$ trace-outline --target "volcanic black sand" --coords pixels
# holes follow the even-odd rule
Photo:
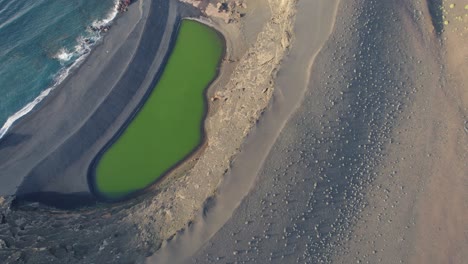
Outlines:
[[[169,0],[158,1],[140,0],[131,5],[128,11],[116,20],[108,35],[104,36],[103,43],[96,47],[88,58],[72,75],[53,91],[35,111],[18,122],[0,142],[0,195],[17,194],[18,198],[39,199],[46,203],[58,201],[62,203],[82,202],[93,201],[87,179],[88,168],[92,160],[103,146],[122,126],[136,110],[155,83],[174,39],[179,19],[177,12],[177,2]]]

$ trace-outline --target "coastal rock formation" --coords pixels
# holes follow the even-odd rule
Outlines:
[[[197,8],[210,18],[220,19],[227,23],[234,23],[239,22],[239,19],[245,15],[245,10],[247,7],[246,0],[218,0],[214,1],[202,0],[178,0],[191,5]]]
[[[134,0],[120,0],[119,4],[118,5],[118,11],[122,13],[122,12],[126,12],[130,4],[131,4],[136,1]]]

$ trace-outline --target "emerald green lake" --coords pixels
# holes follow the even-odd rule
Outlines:
[[[111,198],[119,198],[149,186],[185,158],[199,146],[203,138],[203,132],[202,128],[206,110],[205,90],[217,75],[217,69],[223,53],[223,41],[221,37],[214,29],[195,21],[183,20],[174,47],[159,81],[138,113],[115,142],[97,161],[96,169],[94,173],[96,189],[105,196]]]

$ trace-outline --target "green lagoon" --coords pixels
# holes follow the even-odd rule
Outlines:
[[[161,77],[156,86],[141,109],[116,141],[101,157],[97,162],[95,173],[95,187],[103,196],[111,198],[119,198],[149,186],[185,158],[199,146],[203,138],[202,130],[205,114],[207,110],[205,92],[210,83],[216,78],[218,66],[223,54],[224,45],[222,38],[214,29],[195,21],[183,20],[181,24],[174,48]]]

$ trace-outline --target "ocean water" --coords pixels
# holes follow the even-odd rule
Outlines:
[[[111,24],[117,13],[117,6],[118,0],[0,0],[0,138],[4,136],[13,123],[29,112],[58,84],[84,59],[94,45],[99,42],[103,33],[93,28]]]

